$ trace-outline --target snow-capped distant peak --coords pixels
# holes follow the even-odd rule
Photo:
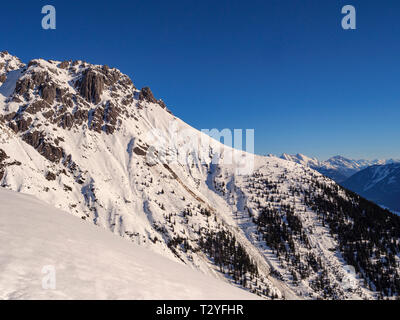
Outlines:
[[[281,157],[283,159],[298,163],[309,167],[329,177],[338,182],[342,182],[351,176],[360,171],[370,166],[375,165],[382,165],[392,163],[400,162],[400,160],[355,160],[349,159],[339,155],[332,157],[325,161],[321,161],[316,158],[311,158],[301,154],[293,155],[289,155],[284,153]]]
[[[295,155],[291,155],[284,153],[283,153],[281,157],[282,159],[298,163],[303,165],[310,166],[317,166],[319,163],[318,159],[315,158],[311,158],[300,153],[299,153]]]

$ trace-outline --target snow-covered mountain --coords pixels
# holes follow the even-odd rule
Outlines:
[[[68,212],[167,258],[266,298],[306,299],[315,298],[335,299],[392,297],[400,293],[399,269],[400,237],[400,218],[346,190],[309,167],[279,158],[257,156],[227,147],[176,118],[161,100],[157,100],[149,88],[137,89],[129,78],[116,69],[79,61],[46,61],[38,58],[24,65],[16,58],[4,52],[0,55],[0,73],[7,74],[0,89],[0,184],[3,188],[33,195],[51,205]],[[385,263],[375,259],[379,253]],[[12,282],[8,291],[16,292]]]
[[[374,202],[397,212],[400,212],[400,163],[394,163],[396,164],[378,165],[369,167],[357,173],[342,183],[343,186],[353,191]]]
[[[325,161],[321,161],[316,158],[311,158],[301,154],[293,155],[289,155],[284,153],[281,157],[283,159],[295,162],[309,167],[321,173],[339,183],[344,181],[356,173],[370,166],[377,165],[382,165],[394,163],[400,163],[400,160],[388,159],[390,160],[353,160],[340,156],[335,156]]]
[[[43,203],[31,196],[0,189],[0,210],[1,214],[0,239],[4,245],[0,247],[0,299],[161,299],[165,300],[178,299],[219,299],[246,300],[258,298],[253,295],[214,278],[200,273],[128,242],[108,232]]]

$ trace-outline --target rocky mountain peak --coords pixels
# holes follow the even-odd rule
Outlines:
[[[154,96],[153,93],[149,87],[143,87],[140,91],[138,97],[140,102],[141,101],[146,101],[152,103],[158,104],[161,108],[166,109],[167,109],[165,104],[162,99],[157,100]],[[166,111],[170,112],[169,110]]]
[[[1,53],[2,70],[5,76],[3,80],[7,82],[7,90],[1,90],[5,102],[0,113],[0,120],[26,142],[35,148],[39,153],[52,162],[57,162],[66,157],[64,150],[58,145],[59,141],[54,133],[60,129],[77,132],[92,131],[98,133],[112,134],[121,127],[123,121],[130,118],[138,119],[135,113],[138,107],[143,107],[154,104],[166,109],[165,104],[160,100],[156,100],[150,89],[146,87],[138,91],[129,77],[118,70],[105,65],[93,65],[81,60],[73,61],[61,61],[38,59],[31,60],[26,67],[18,59],[6,53]],[[18,70],[12,76],[10,71]]]
[[[0,85],[4,83],[5,82],[7,78],[7,74],[11,71],[17,70],[22,68],[26,65],[22,63],[20,59],[10,54],[6,51],[2,51],[1,53],[0,51]]]

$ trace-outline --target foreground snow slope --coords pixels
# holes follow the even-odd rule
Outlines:
[[[257,297],[244,291],[195,271],[126,241],[104,230],[45,204],[33,197],[0,189],[0,242],[4,245],[0,246],[0,299],[253,299]],[[56,290],[46,290],[42,289],[43,266],[55,266],[56,274]]]

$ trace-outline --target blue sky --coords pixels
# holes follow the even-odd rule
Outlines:
[[[256,153],[302,153],[324,159],[337,154],[353,158],[400,158],[400,1],[340,0],[286,0],[238,1],[234,0],[138,1],[131,0],[95,1],[26,1],[2,2],[2,18],[0,22],[0,50],[6,50],[26,61],[40,57],[48,59],[81,59],[118,68],[131,77],[137,87],[150,86],[158,99],[162,98],[175,114],[198,129],[208,128],[255,129]],[[53,4],[57,10],[57,30],[46,31],[41,28],[41,7],[46,4]],[[341,8],[348,3],[354,5],[357,11],[357,30],[342,30],[341,25]]]

